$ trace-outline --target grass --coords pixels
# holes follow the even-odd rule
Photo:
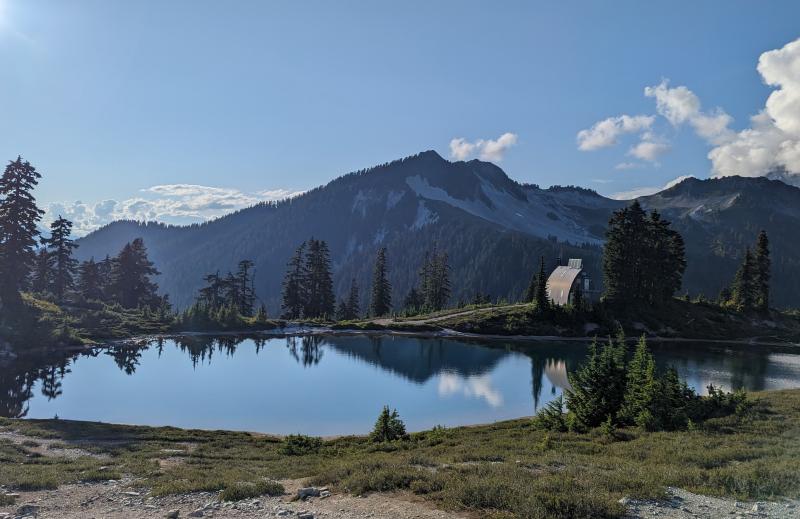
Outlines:
[[[623,513],[620,497],[661,498],[669,485],[695,492],[746,499],[769,499],[800,496],[800,389],[751,394],[754,404],[748,414],[709,420],[693,431],[648,433],[635,429],[617,429],[612,437],[597,429],[585,434],[548,432],[536,429],[528,418],[487,425],[433,430],[411,434],[409,440],[378,444],[365,437],[344,437],[322,441],[300,436],[292,440],[240,432],[186,430],[113,425],[59,420],[0,420],[0,429],[16,430],[32,438],[49,438],[105,456],[76,458],[30,457],[26,446],[0,441],[0,484],[16,489],[51,488],[67,482],[118,479],[123,473],[138,476],[157,495],[195,491],[221,492],[222,500],[283,492],[277,480],[309,477],[312,483],[356,494],[393,491],[409,491],[444,509],[471,512],[487,517],[617,517]]]

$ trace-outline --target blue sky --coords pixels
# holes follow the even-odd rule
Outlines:
[[[745,131],[776,89],[790,94],[771,118],[790,137],[792,121],[782,125],[781,116],[800,108],[792,94],[799,71],[793,47],[765,70],[778,79],[768,86],[756,67],[763,52],[783,48],[800,37],[799,2],[690,1],[680,2],[540,2],[216,1],[0,0],[1,101],[0,156],[10,159],[21,153],[45,175],[37,194],[41,203],[80,218],[89,213],[87,228],[115,215],[143,214],[174,222],[210,217],[227,208],[314,187],[344,173],[432,148],[451,158],[451,140],[461,138],[463,156],[484,156],[498,162],[514,179],[542,184],[579,184],[608,194],[662,185],[682,175],[730,174],[731,164],[753,149]],[[605,132],[579,150],[578,133],[609,117]],[[688,91],[702,106],[687,114],[676,114]],[[701,121],[725,123],[714,135],[699,136]],[[766,165],[747,163],[743,174],[762,174]],[[723,147],[714,163],[706,156],[716,147]],[[792,157],[776,164],[793,171]],[[643,141],[648,143],[637,156],[630,151]]]

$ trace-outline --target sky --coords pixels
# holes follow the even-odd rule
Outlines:
[[[51,219],[61,213],[74,220],[79,235],[117,218],[153,219],[175,223],[201,221],[260,201],[282,198],[325,183],[345,173],[431,149],[452,160],[480,158],[497,163],[515,180],[543,185],[574,184],[619,197],[651,192],[685,176],[762,175],[777,169],[800,174],[800,3],[793,1],[558,2],[508,1],[344,1],[77,0],[0,0],[0,158],[10,160],[22,155],[44,175],[36,195]]]

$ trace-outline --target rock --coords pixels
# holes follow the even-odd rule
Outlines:
[[[618,503],[624,506],[627,506],[630,502],[630,498],[626,497],[624,497],[620,499],[619,498]]]
[[[757,503],[753,505],[751,509],[751,512],[755,513],[759,513],[760,512],[760,508],[758,503]]]
[[[201,517],[204,515],[205,509],[206,508],[199,508],[189,513],[189,517]]]
[[[167,512],[165,516],[166,519],[178,519],[180,511],[176,509]]]
[[[280,517],[291,515],[292,513],[291,511],[283,509],[279,509],[276,513],[277,516],[282,516]]]
[[[298,489],[297,494],[298,499],[304,499],[310,497],[318,497],[320,494],[320,489],[313,487],[302,488]]]
[[[17,508],[16,515],[21,516],[35,516],[38,512],[40,508],[39,506],[31,504],[25,504]]]
[[[298,519],[314,519],[314,518],[313,514],[307,511],[302,511],[298,513]]]
[[[321,489],[319,498],[324,499],[329,497],[332,495],[330,491],[326,490],[322,490]]]
[[[20,496],[20,494],[16,493],[5,493],[4,495],[9,498],[19,498]]]
[[[125,495],[130,496],[138,496],[142,495],[138,492],[132,491],[127,491],[122,493]]]

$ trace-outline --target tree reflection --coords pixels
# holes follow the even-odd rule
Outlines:
[[[317,365],[321,360],[323,353],[321,347],[323,340],[322,336],[312,335],[311,336],[293,337],[287,337],[287,349],[296,361],[306,367]]]

